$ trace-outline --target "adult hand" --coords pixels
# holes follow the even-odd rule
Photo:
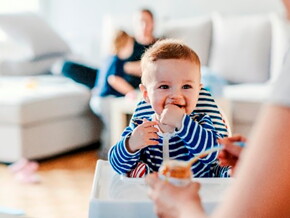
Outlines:
[[[146,182],[149,186],[149,190],[148,193],[149,197],[153,200],[155,213],[160,217],[164,218],[179,217],[190,217],[194,215],[194,217],[205,217],[205,215],[202,207],[200,198],[198,192],[200,188],[200,184],[193,182],[186,186],[175,186],[166,181],[160,180],[158,177],[157,173],[152,173],[154,174],[149,174],[146,178]]]
[[[128,151],[133,153],[138,150],[148,146],[149,145],[158,145],[159,142],[156,139],[160,138],[157,136],[158,129],[153,126],[159,124],[155,121],[149,121],[145,119],[143,119],[143,123],[137,126],[133,131],[130,137],[126,146],[127,146]]]
[[[224,147],[225,148],[221,151],[220,151],[218,155],[219,163],[222,166],[231,166],[232,168],[232,175],[234,174],[236,165],[239,159],[241,153],[243,149],[244,148],[238,145],[235,145],[235,142],[245,142],[246,140],[246,138],[240,135],[234,135],[236,136],[218,139],[218,143],[223,145]]]

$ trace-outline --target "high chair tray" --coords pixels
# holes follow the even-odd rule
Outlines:
[[[107,218],[116,217],[137,218],[135,217],[145,218],[156,217],[153,210],[153,204],[147,195],[147,187],[143,178],[130,178],[119,175],[114,172],[108,161],[98,160],[96,168],[90,200],[89,213],[89,218]],[[208,215],[222,199],[224,192],[234,180],[226,178],[196,178],[193,180],[201,183],[201,188],[200,193],[203,205]]]

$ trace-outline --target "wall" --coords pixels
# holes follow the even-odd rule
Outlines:
[[[94,65],[99,65],[100,61],[100,42],[102,37],[103,19],[107,15],[112,15],[116,17],[126,17],[128,21],[135,10],[144,6],[153,10],[156,16],[157,26],[165,20],[177,18],[182,18],[206,14],[216,11],[228,14],[262,13],[273,12],[283,13],[282,0],[193,0],[117,0],[48,0],[40,0],[41,12],[45,17],[53,26],[65,39],[71,46],[75,53],[80,55]]]
[[[13,13],[27,11],[34,11],[34,12],[39,10],[39,0],[24,0],[26,1],[20,0],[0,0],[0,13]]]

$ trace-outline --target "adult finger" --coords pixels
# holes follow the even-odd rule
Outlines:
[[[148,174],[145,178],[145,180],[146,184],[153,188],[154,188],[158,181],[159,181],[158,176],[159,175],[155,172],[151,174]]]
[[[229,140],[229,141],[233,142],[242,141],[240,142],[245,142],[246,140],[247,139],[243,136],[239,134],[235,134],[237,135],[233,135],[233,136],[228,138]]]
[[[246,138],[241,135],[234,135],[236,136],[222,138],[218,139],[218,141],[219,143],[224,145],[227,144],[232,144],[236,142],[245,142],[246,140]]]
[[[199,190],[201,186],[200,183],[196,182],[192,182],[191,185],[194,189],[198,191]]]
[[[243,148],[237,145],[231,144],[225,144],[224,147],[225,150],[229,153],[234,156],[239,157],[241,152],[242,152]]]

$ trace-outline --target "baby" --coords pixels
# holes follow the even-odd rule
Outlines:
[[[133,120],[123,133],[120,141],[112,147],[109,153],[109,161],[116,172],[123,174],[128,174],[138,166],[140,162],[144,163],[146,173],[157,171],[167,153],[168,159],[185,160],[189,160],[205,150],[219,146],[217,139],[222,137],[214,127],[211,119],[207,114],[193,112],[196,106],[201,88],[201,84],[200,61],[196,53],[183,43],[172,39],[165,39],[157,42],[150,48],[145,53],[141,60],[142,76],[142,84],[140,84],[140,89],[146,102],[150,104],[154,111],[154,115],[149,117],[140,117],[136,124]],[[218,168],[216,160],[217,156],[217,152],[213,152],[194,163],[191,168],[192,172],[195,177],[214,177],[219,176],[224,177],[228,177],[228,168]],[[168,139],[168,148],[164,145]]]
[[[134,39],[123,30],[118,30],[115,34],[113,39],[112,48],[112,55],[108,56],[104,64],[100,70],[98,80],[97,78],[96,83],[94,91],[98,96],[104,97],[112,95],[118,97],[123,96],[135,90],[135,88],[133,85],[133,80],[136,78],[124,72],[124,64],[126,63],[126,59],[131,55],[134,44]]]

